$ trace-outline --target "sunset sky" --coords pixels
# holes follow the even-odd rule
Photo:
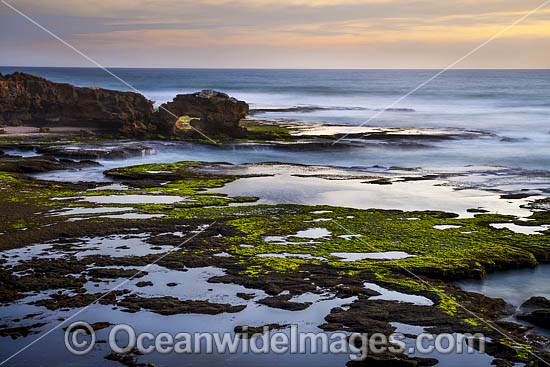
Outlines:
[[[5,0],[104,66],[139,67],[352,68],[443,68],[541,4],[541,0],[310,0],[103,0]],[[461,63],[456,68],[550,68],[550,3],[543,8]],[[0,2],[0,65],[55,66],[94,66],[86,60]]]

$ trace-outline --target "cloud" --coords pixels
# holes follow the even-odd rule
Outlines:
[[[230,51],[235,53],[261,50],[267,55],[301,55],[306,59],[309,55],[334,60],[349,58],[360,49],[365,49],[405,59],[416,53],[415,48],[435,50],[451,55],[463,52],[464,45],[476,45],[486,40],[540,4],[538,0],[487,0],[483,2],[471,0],[333,0],[161,0],[109,0],[85,1],[51,0],[47,2],[35,0],[12,0],[14,5],[83,50],[90,50],[114,59],[119,55],[146,51],[160,58],[188,50],[209,56]],[[530,40],[548,40],[550,36],[550,7],[541,10],[501,36],[495,43],[522,49],[521,43]],[[10,46],[10,51],[17,42],[27,45],[29,54],[34,49],[41,53],[46,52],[44,47],[38,47],[48,36],[11,11],[0,23],[0,32],[10,35],[0,42],[0,46]],[[550,51],[532,50],[526,47],[521,52],[539,59]],[[0,7],[1,15],[7,15],[6,7]]]

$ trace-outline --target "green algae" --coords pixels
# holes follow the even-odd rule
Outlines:
[[[500,345],[502,345],[507,347],[513,351],[518,358],[525,360],[529,359],[530,354],[533,353],[534,349],[531,345],[520,343],[515,342],[507,338],[503,338],[498,341]]]
[[[271,274],[307,273],[319,266],[327,266],[345,276],[371,275],[378,282],[407,293],[429,294],[438,309],[471,327],[482,328],[485,323],[462,311],[458,304],[468,304],[443,283],[430,281],[431,287],[403,270],[407,269],[420,276],[447,280],[464,277],[483,277],[487,271],[520,266],[534,266],[540,261],[549,261],[550,240],[549,236],[527,235],[490,227],[490,223],[515,223],[516,217],[491,214],[478,214],[473,218],[455,218],[448,213],[434,211],[364,210],[326,206],[288,205],[247,205],[231,206],[231,204],[252,204],[258,199],[251,197],[230,197],[207,190],[222,187],[240,177],[209,175],[198,171],[208,163],[186,161],[167,164],[155,164],[118,168],[107,172],[111,177],[148,179],[154,171],[167,172],[170,176],[163,185],[153,181],[149,187],[124,190],[110,190],[90,191],[32,181],[23,181],[19,175],[0,172],[0,201],[34,206],[46,210],[76,207],[132,207],[128,213],[164,214],[165,218],[147,219],[156,222],[177,219],[203,219],[214,220],[236,230],[215,242],[214,246],[197,250],[182,250],[182,253],[210,255],[224,251],[232,255],[237,263],[243,266],[242,275],[255,278]],[[187,197],[187,201],[171,204],[94,204],[81,201],[82,196],[131,195],[173,195]],[[71,218],[78,218],[101,225],[109,221],[89,214],[75,214],[51,218],[13,218],[0,225],[0,232],[32,228],[40,231],[40,226]],[[330,254],[334,252],[362,253],[363,252],[402,251],[416,256],[403,259],[385,260],[366,260],[346,262]],[[304,254],[327,259],[324,263],[316,259],[265,257],[256,255],[281,253]],[[297,237],[298,232],[312,228],[324,228],[331,234],[317,238]],[[518,357],[526,359],[527,347],[504,340],[500,343],[513,349]],[[535,212],[531,219],[538,224],[548,219],[547,212]],[[268,236],[284,236],[284,243],[267,240]],[[460,228],[435,229],[439,225],[452,225]],[[110,215],[108,211],[97,216]]]
[[[119,177],[134,177],[137,175],[150,176],[151,172],[161,172],[174,173],[178,172],[182,173],[189,172],[191,168],[200,168],[204,166],[205,162],[191,161],[180,161],[182,162],[170,163],[149,164],[117,168],[103,172],[105,175]]]
[[[291,135],[292,129],[276,123],[269,123],[264,121],[250,120],[242,120],[239,125],[247,130],[247,139],[241,139],[241,141],[279,141],[288,142],[297,140],[297,137]]]
[[[482,277],[486,271],[514,264],[535,265],[538,257],[543,258],[545,253],[550,249],[550,239],[544,236],[533,236],[502,231],[489,227],[486,223],[505,222],[510,220],[509,216],[487,215],[482,214],[470,219],[445,218],[442,212],[409,212],[378,210],[363,210],[329,207],[332,213],[315,215],[310,212],[328,208],[282,205],[278,216],[248,216],[226,222],[239,229],[244,235],[225,239],[234,254],[249,256],[268,253],[280,253],[305,254],[332,259],[331,252],[349,252],[354,253],[396,251],[403,251],[417,256],[396,260],[365,260],[354,262],[329,261],[328,265],[342,270],[355,271],[379,271],[390,268],[396,269],[403,268],[422,274],[424,269],[430,269],[443,279],[463,275],[471,277]],[[328,238],[318,238],[308,243],[302,239],[291,236],[298,231],[314,227],[327,229],[332,235]],[[268,236],[286,235],[285,244],[281,244],[265,241],[263,237]],[[443,230],[435,229],[434,225],[456,225],[461,227]],[[328,217],[332,221],[326,221],[311,223],[311,219]],[[341,237],[348,234],[360,235],[360,237]],[[253,246],[242,248],[241,243]],[[420,218],[420,220],[409,220],[409,218]]]

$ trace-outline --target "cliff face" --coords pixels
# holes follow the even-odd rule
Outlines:
[[[0,123],[10,125],[28,125],[40,127],[61,125],[66,126],[77,126],[97,128],[103,130],[132,135],[155,130],[155,126],[151,123],[153,115],[153,102],[138,93],[117,91],[98,88],[88,88],[76,87],[69,84],[55,83],[39,77],[23,73],[16,73],[0,77]]]
[[[70,126],[94,128],[128,136],[146,136],[155,134],[170,135],[186,134],[190,135],[197,134],[189,125],[205,134],[213,136],[221,134],[232,136],[243,136],[246,131],[238,126],[239,121],[248,114],[249,106],[245,102],[236,100],[224,93],[208,90],[192,94],[178,95],[170,102],[163,104],[158,111],[153,111],[153,102],[138,93],[92,88],[76,87],[69,84],[55,83],[39,77],[23,73],[14,73],[3,77],[0,73],[0,124],[44,127],[55,126]],[[182,120],[178,121],[179,116],[187,116],[187,121],[182,129]]]
[[[161,105],[157,114],[157,119],[160,125],[165,127],[165,129],[177,134],[179,129],[174,116],[186,116],[191,117],[189,124],[195,128],[206,134],[223,134],[231,136],[243,136],[246,131],[238,126],[241,119],[245,118],[249,110],[249,106],[246,102],[230,97],[224,93],[211,90],[203,90],[203,91],[191,94],[181,94],[176,96],[173,101]]]

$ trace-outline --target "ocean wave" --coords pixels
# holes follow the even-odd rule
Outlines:
[[[372,109],[364,107],[353,107],[333,106],[329,107],[325,106],[291,106],[273,107],[267,106],[269,107],[251,107],[250,114],[271,113],[305,113],[319,111],[366,111],[370,110],[377,111],[382,111],[381,109]],[[382,110],[388,112],[401,112],[405,113],[416,112],[416,110],[412,108],[387,108]]]

